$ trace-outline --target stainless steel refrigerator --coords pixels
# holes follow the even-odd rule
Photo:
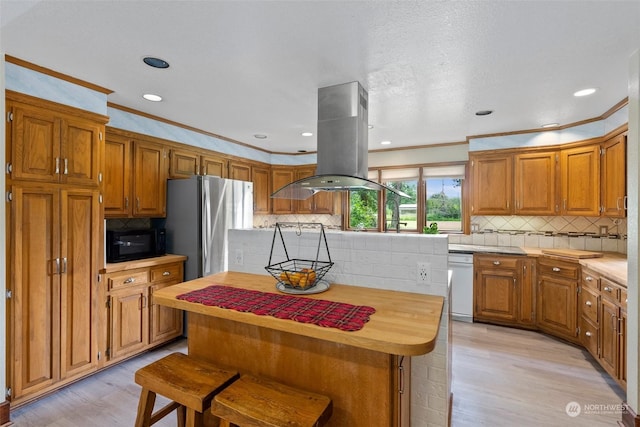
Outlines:
[[[210,176],[193,176],[189,179],[169,180],[167,194],[167,212],[165,225],[168,253],[186,255],[188,258],[185,264],[185,281],[228,270],[228,230],[236,228],[253,228],[253,183]]]

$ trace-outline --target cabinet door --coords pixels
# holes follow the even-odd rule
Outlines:
[[[292,182],[294,177],[292,169],[272,169],[272,183],[274,191],[275,191]],[[272,214],[289,214],[293,213],[294,201],[290,199],[284,199],[276,198],[272,200]]]
[[[607,372],[616,379],[618,372],[618,312],[619,308],[616,304],[603,297],[600,304],[600,316],[601,320],[600,331],[600,363]]]
[[[95,123],[89,120],[75,118],[62,120],[62,141],[60,166],[61,170],[61,181],[68,184],[96,186],[100,185],[99,176],[101,172],[101,142],[104,137],[104,126]]]
[[[11,123],[11,163],[12,167],[11,178],[17,180],[27,180],[45,182],[58,182],[61,170],[60,150],[61,146],[61,121],[54,114],[46,109],[23,105],[7,104],[13,114],[13,119]]]
[[[620,135],[603,143],[602,148],[602,159],[601,164],[602,170],[601,189],[602,211],[603,215],[610,217],[626,217],[626,209],[624,208],[626,192],[626,135]]]
[[[147,302],[148,298],[148,286],[125,289],[112,293],[109,300],[110,310],[110,319],[109,323],[111,328],[109,336],[109,354],[110,360],[118,359],[130,354],[141,351],[148,345],[149,339],[149,319]]]
[[[108,135],[105,144],[104,194],[104,213],[105,217],[126,217],[130,215],[131,209],[131,184],[130,180],[131,172],[131,142],[129,139],[114,135]]]
[[[475,304],[474,318],[482,319],[515,322],[517,318],[517,291],[516,293],[517,281],[515,272],[511,270],[493,270],[481,269],[475,273],[476,280],[474,284]]]
[[[317,195],[311,197],[304,200],[295,200],[295,209],[296,213],[303,214],[308,214],[313,213],[314,209],[314,200]],[[294,180],[299,180],[308,177],[313,176],[316,168],[302,168],[297,170],[296,171]],[[321,192],[317,194],[323,193],[327,193],[325,192]]]
[[[515,156],[515,213],[521,215],[556,215],[558,206],[556,198],[558,155],[556,152],[543,152],[537,153],[520,154]]]
[[[271,193],[270,188],[270,169],[259,167],[252,167],[253,194],[254,196],[254,214],[266,214],[270,213],[270,197]]]
[[[177,179],[180,178],[188,178],[199,173],[200,168],[199,164],[200,156],[196,153],[185,150],[181,150],[171,149],[170,156],[169,178]]]
[[[594,216],[599,216],[600,212],[600,164],[599,145],[590,145],[561,151],[561,192],[562,200],[561,211],[563,215]]]
[[[572,341],[576,341],[577,333],[577,282],[570,280],[566,280],[544,276],[539,280],[536,304],[537,302],[537,325],[543,330],[558,336],[568,339]]]
[[[626,310],[621,310],[620,317],[619,325],[618,327],[619,345],[618,372],[618,379],[626,390],[627,376],[627,369],[626,342],[627,314]]]
[[[532,326],[535,325],[535,294],[536,272],[536,260],[528,258],[519,262],[519,268],[521,273],[519,294],[518,323],[522,325]]]
[[[149,304],[150,312],[150,336],[149,341],[151,345],[162,342],[181,335],[183,330],[183,314],[182,310],[178,310],[154,303],[153,298],[154,292],[161,289],[182,282],[180,281],[173,281],[152,285],[150,288],[150,300]]]
[[[133,216],[144,217],[162,217],[166,215],[166,182],[165,149],[161,145],[150,143],[136,141],[134,145],[134,176],[133,191],[135,198],[135,202],[133,206]]]
[[[13,291],[13,297],[9,301],[11,336],[9,346],[11,357],[11,386],[13,390],[12,398],[17,399],[25,395],[34,393],[55,383],[60,377],[60,316],[60,278],[56,261],[59,257],[60,239],[59,190],[13,186],[10,216],[10,283],[7,287]]]
[[[99,192],[88,190],[63,190],[61,194],[61,253],[62,257],[61,276],[61,336],[60,340],[61,356],[61,377],[66,378],[87,373],[97,368],[97,361],[98,342],[97,337],[98,325],[96,301],[97,277],[99,268],[98,263],[99,246],[101,242],[101,234]]]
[[[472,159],[472,171],[473,187],[471,211],[472,215],[508,215],[512,213],[512,205],[510,202],[513,196],[513,183],[512,160],[512,156],[479,156]]]
[[[229,167],[229,178],[232,179],[246,181],[251,181],[251,165],[244,163],[234,162],[230,162]]]
[[[228,165],[228,161],[222,157],[210,156],[201,156],[201,169],[202,167],[201,175],[207,175],[218,176],[223,178],[227,178]]]

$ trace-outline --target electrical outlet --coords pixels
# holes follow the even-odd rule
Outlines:
[[[422,262],[418,262],[417,265],[417,282],[420,283],[429,283],[431,280],[431,265],[430,263]]]
[[[243,265],[243,250],[241,249],[236,249],[235,254],[235,264],[238,265]]]

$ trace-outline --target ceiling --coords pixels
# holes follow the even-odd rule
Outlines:
[[[316,151],[317,88],[357,80],[369,91],[369,149],[392,148],[464,141],[468,136],[539,128],[544,123],[566,124],[600,116],[627,96],[629,55],[640,46],[640,1],[483,1],[479,2],[389,1],[56,1],[0,0],[0,49],[7,54],[112,90],[108,101],[274,152],[294,153],[299,150]],[[151,55],[170,62],[168,70],[155,69],[143,64],[143,57]],[[591,96],[578,98],[571,94],[589,86],[599,90]],[[165,98],[154,104],[141,98],[143,93],[157,93]],[[494,110],[492,115],[478,117],[475,111]],[[314,137],[300,136],[304,131],[314,132]],[[265,134],[267,139],[255,139],[254,134]],[[379,145],[384,139],[392,142],[387,146]]]

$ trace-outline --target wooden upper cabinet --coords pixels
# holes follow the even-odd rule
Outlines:
[[[232,179],[246,181],[251,181],[251,165],[247,163],[244,163],[232,161],[229,164],[229,178]]]
[[[524,215],[555,215],[559,210],[557,199],[557,171],[559,164],[559,152],[554,151],[550,152],[539,152],[514,155],[515,214]]]
[[[126,217],[130,215],[131,197],[131,181],[130,179],[132,171],[131,163],[132,149],[132,144],[130,139],[116,135],[108,134],[105,143],[105,153],[104,184],[103,188],[104,194],[104,201],[103,199],[105,217]]]
[[[225,178],[228,176],[228,160],[223,157],[214,156],[210,155],[202,155],[200,160],[201,170],[201,175],[210,175]]]
[[[619,135],[606,141],[602,144],[601,161],[601,192],[602,214],[609,217],[626,217],[625,201],[626,193],[626,135]]]
[[[314,212],[314,198],[318,195],[315,195],[304,200],[295,200],[295,209],[297,213],[302,214],[309,214]],[[295,171],[295,176],[294,180],[299,180],[308,177],[313,176],[315,172],[315,167],[310,168],[300,168]],[[321,192],[317,194],[323,193],[327,193],[325,192]]]
[[[580,147],[560,151],[561,161],[561,215],[590,216],[599,216],[600,212],[600,145],[587,145]]]
[[[511,155],[491,156],[480,155],[471,157],[472,171],[472,198],[471,215],[509,215],[512,213],[513,181],[513,159]]]
[[[294,172],[292,168],[285,168],[281,169],[277,168],[272,168],[272,187],[275,191],[294,181]],[[290,214],[294,212],[294,200],[288,199],[274,198],[272,201],[272,214]]]
[[[166,154],[166,150],[162,145],[148,142],[135,141],[134,146],[134,172],[133,191],[134,199],[132,212],[133,216],[142,217],[164,217],[166,214],[166,186],[167,172],[165,164]]]
[[[32,106],[27,104],[8,102],[11,120],[11,179],[90,186],[99,186],[101,171],[101,145],[104,134],[104,125],[91,119],[63,114],[41,107]]]
[[[198,153],[180,149],[172,149],[170,151],[170,157],[169,178],[177,179],[180,178],[188,178],[194,175],[198,175],[200,171],[200,156]]]
[[[254,199],[254,214],[266,214],[270,213],[270,197],[271,193],[270,182],[270,168],[264,167],[253,166],[252,169],[253,195]]]

